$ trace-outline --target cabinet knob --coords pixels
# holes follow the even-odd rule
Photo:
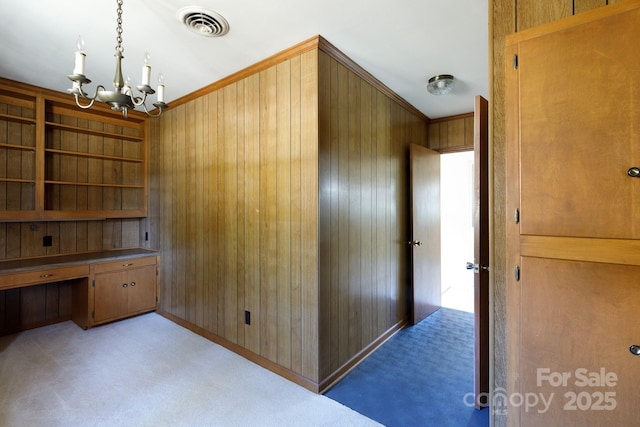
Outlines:
[[[123,264],[123,267],[128,267],[133,265],[133,263],[127,263]]]
[[[123,289],[124,288],[128,287],[128,285],[129,284],[125,283],[123,284],[122,285]]]
[[[40,278],[48,278],[54,276],[54,274],[42,274],[41,273]]]
[[[131,282],[130,286],[134,286],[137,284],[135,282]]]

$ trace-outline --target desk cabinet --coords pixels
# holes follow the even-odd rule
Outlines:
[[[94,305],[92,319],[94,324],[102,323],[137,314],[146,311],[154,310],[156,306],[156,277],[156,257],[146,257],[137,259],[94,264],[93,299]]]

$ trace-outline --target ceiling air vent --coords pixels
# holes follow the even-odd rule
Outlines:
[[[179,10],[177,14],[179,20],[191,31],[200,35],[210,37],[219,37],[225,35],[229,30],[229,25],[225,18],[215,12],[209,11],[199,7],[189,6]]]

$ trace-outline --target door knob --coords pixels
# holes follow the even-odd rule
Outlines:
[[[481,271],[488,271],[489,267],[485,265],[480,266],[479,264],[470,262],[466,262],[466,269],[469,270],[473,270],[474,273],[478,273]]]
[[[421,246],[422,244],[422,242],[420,241],[414,241],[416,240],[408,242],[409,245],[416,246]]]

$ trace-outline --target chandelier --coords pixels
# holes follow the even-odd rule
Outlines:
[[[96,100],[104,102],[110,106],[113,110],[122,112],[124,117],[128,118],[128,111],[141,106],[149,117],[159,117],[168,106],[164,101],[164,83],[162,74],[158,76],[157,101],[152,105],[159,110],[155,115],[148,110],[146,103],[147,97],[157,92],[150,86],[151,67],[148,63],[150,54],[146,53],[142,72],[142,82],[136,88],[140,95],[135,96],[130,85],[129,79],[125,82],[122,71],[122,62],[124,49],[122,45],[122,8],[123,0],[117,0],[117,43],[115,48],[116,68],[113,83],[114,90],[108,90],[102,85],[97,86],[92,97],[83,91],[83,85],[92,83],[85,75],[85,61],[86,55],[83,49],[84,43],[81,37],[78,38],[77,49],[75,53],[75,64],[73,74],[67,76],[73,83],[73,87],[67,90],[75,97],[76,104],[83,109],[91,108]],[[80,98],[90,101],[86,104],[82,105]]]

